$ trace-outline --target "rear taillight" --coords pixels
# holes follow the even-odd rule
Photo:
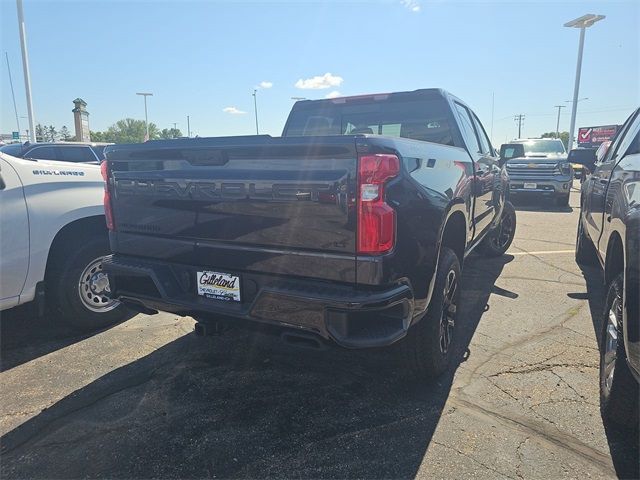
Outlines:
[[[393,249],[395,242],[396,216],[395,211],[385,202],[384,193],[385,182],[398,175],[400,168],[399,158],[394,155],[382,154],[359,156],[358,185],[358,226],[357,251],[361,254],[382,254]]]
[[[114,222],[111,199],[111,196],[109,188],[109,178],[108,163],[105,159],[101,164],[101,171],[102,177],[105,183],[104,186],[104,195],[103,199],[104,205],[105,216],[107,228],[112,231],[114,230]]]

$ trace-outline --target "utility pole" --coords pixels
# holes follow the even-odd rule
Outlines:
[[[522,124],[524,123],[525,115],[523,114],[519,114],[514,116],[514,121],[518,123],[518,138],[521,138],[521,134]]]
[[[556,134],[556,138],[559,138],[559,125],[561,112],[561,108],[565,108],[567,106],[561,105],[557,105],[553,107],[558,109],[557,119]]]
[[[21,48],[23,65],[24,76],[28,118],[29,127],[28,136],[30,142],[34,143],[36,142],[35,131],[35,122],[33,108],[31,89],[31,84],[29,68],[28,54],[26,42],[26,31],[25,26],[22,0],[17,0],[17,11],[20,35]]]
[[[256,126],[256,135],[259,135],[258,122],[257,102],[257,91],[255,88],[253,94],[254,100],[255,122]]]
[[[149,96],[153,96],[153,93],[136,93],[136,95],[139,95],[144,97],[145,116],[145,120],[146,132],[145,141],[147,141],[150,139],[149,136],[149,128],[147,110],[147,97]]]
[[[191,116],[187,115],[187,124],[188,134],[188,138],[192,137],[191,136],[190,123],[190,117]]]

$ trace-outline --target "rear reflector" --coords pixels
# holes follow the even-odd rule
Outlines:
[[[103,180],[105,181],[104,188],[104,195],[103,199],[105,214],[106,224],[108,229],[112,231],[114,230],[114,223],[112,207],[111,198],[109,187],[109,181],[108,162],[105,160],[101,162],[101,167],[100,167]]]
[[[382,154],[359,156],[358,185],[358,234],[357,251],[361,254],[380,254],[385,253],[393,249],[395,243],[396,213],[384,200],[384,183],[399,174],[400,168],[400,163],[397,155]]]

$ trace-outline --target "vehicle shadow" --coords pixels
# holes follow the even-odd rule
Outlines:
[[[87,338],[94,334],[80,333],[60,323],[54,321],[47,315],[40,317],[37,313],[35,304],[27,304],[0,312],[0,372],[5,371]]]
[[[631,479],[640,478],[640,464],[638,460],[638,452],[640,452],[640,444],[637,432],[625,431],[603,419],[603,423],[612,460],[618,478]],[[603,315],[606,292],[601,268],[582,266],[581,270],[586,284],[588,302],[595,335],[600,349],[605,317]]]
[[[183,336],[137,361],[113,371],[51,406],[2,437],[1,478],[111,477],[116,478],[274,477],[281,478],[415,478],[447,401],[457,367],[474,353],[469,343],[483,315],[497,278],[512,255],[493,260],[474,256],[467,260],[463,276],[453,368],[435,381],[415,382],[401,376],[390,351],[351,351],[335,349],[324,351],[295,350],[271,338],[236,330],[219,337]],[[498,293],[513,299],[512,293],[502,290]]]
[[[570,213],[574,211],[571,205],[565,206],[558,206],[553,199],[542,199],[533,197],[531,198],[525,196],[521,198],[510,197],[516,211],[527,211],[551,213]]]

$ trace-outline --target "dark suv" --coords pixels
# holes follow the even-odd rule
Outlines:
[[[76,163],[82,163],[99,164],[104,158],[103,152],[105,147],[110,144],[102,143],[62,142],[48,143],[27,143],[23,144],[11,144],[0,147],[0,152],[16,157],[37,160],[49,160],[64,161]]]
[[[608,149],[600,149],[597,156],[595,150],[571,150],[569,160],[583,165],[592,173],[586,177],[581,189],[581,214],[578,227],[576,250],[576,261],[581,264],[593,264],[602,266],[608,291],[603,312],[603,327],[600,349],[600,380],[601,406],[603,417],[623,425],[630,426],[638,424],[638,383],[640,379],[640,200],[640,108],[627,119]]]

